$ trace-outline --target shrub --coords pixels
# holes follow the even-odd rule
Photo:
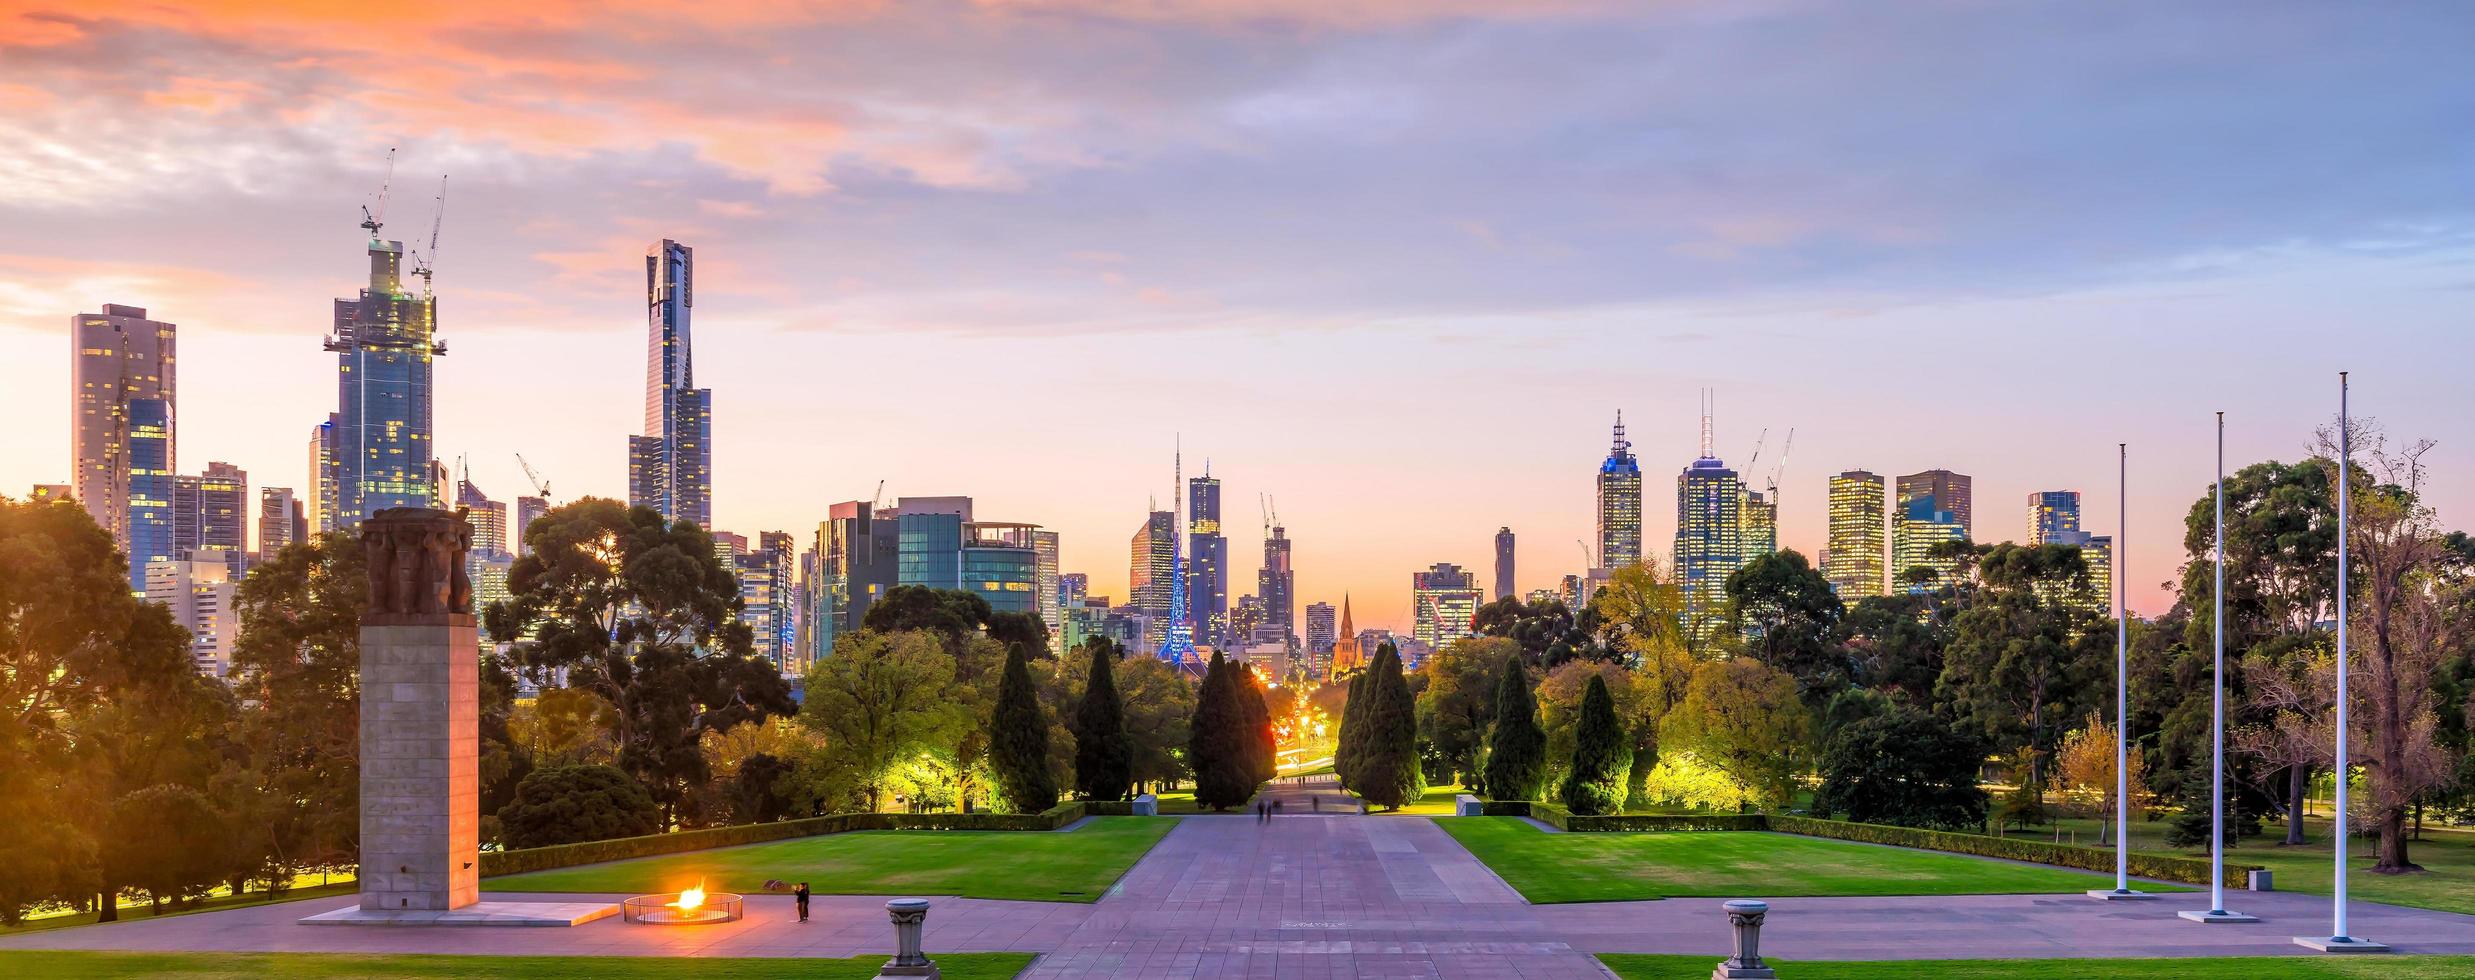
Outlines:
[[[2063,844],[2024,838],[1997,838],[1983,835],[1780,815],[1771,815],[1767,827],[1775,831],[1844,840],[1893,845],[2060,866],[2111,873],[2116,854],[2112,849]],[[2209,883],[2210,863],[2207,859],[2133,852],[2129,856],[2129,873],[2135,876],[2204,885]],[[2244,888],[2246,873],[2258,867],[2229,864],[2225,867],[2229,887]]]
[[[514,800],[498,812],[505,842],[511,847],[526,848],[646,835],[659,829],[659,809],[647,792],[624,772],[609,766],[585,765],[548,767],[530,772],[518,785]]]
[[[1615,714],[1613,699],[1602,676],[1592,676],[1586,688],[1576,726],[1574,759],[1561,791],[1562,803],[1574,814],[1595,815],[1619,810],[1628,793],[1627,784],[1632,751],[1624,727]]]
[[[1927,713],[1894,705],[1883,712],[1842,726],[1830,741],[1821,766],[1822,783],[1812,802],[1816,816],[1844,813],[1855,822],[1946,829],[1972,828],[1983,825],[1987,804],[1986,792],[1977,784],[1978,767],[1986,752],[1983,741]]]
[[[1518,658],[1509,658],[1496,692],[1496,721],[1491,730],[1483,780],[1493,798],[1525,801],[1537,798],[1545,776],[1545,733],[1538,723],[1536,705],[1526,674]]]
[[[1378,649],[1365,690],[1373,706],[1359,735],[1364,743],[1357,764],[1360,786],[1352,788],[1370,804],[1393,810],[1422,797],[1426,783],[1416,744],[1415,697],[1408,687],[1397,651],[1388,644]]]
[[[1125,707],[1114,680],[1115,645],[1104,642],[1087,644],[1091,659],[1087,684],[1074,715],[1076,791],[1088,801],[1124,801],[1132,781],[1132,742],[1125,726]]]
[[[1002,671],[990,724],[990,759],[1001,797],[1007,808],[1016,813],[1041,812],[1057,805],[1058,788],[1048,765],[1048,721],[1041,707],[1022,646],[1010,646]]]

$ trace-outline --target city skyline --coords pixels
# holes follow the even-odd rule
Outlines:
[[[2471,84],[2454,64],[2466,10],[2384,19],[2302,9],[2268,19],[2207,7],[2136,11],[2104,35],[2038,7],[1886,16],[1907,30],[1857,30],[1853,13],[1805,8],[1494,16],[1452,12],[1162,9],[1145,16],[975,11],[986,65],[1048,82],[1059,103],[975,105],[986,89],[854,52],[919,25],[900,10],[749,32],[852,56],[757,68],[770,92],[851,91],[830,107],[689,85],[706,50],[653,58],[571,10],[532,25],[554,39],[515,64],[478,42],[503,15],[462,8],[386,33],[271,11],[203,12],[178,5],[7,17],[12,139],[0,151],[0,397],[0,493],[72,481],[63,322],[114,303],[180,326],[179,469],[223,460],[315,506],[303,430],[338,409],[335,364],[315,343],[365,269],[356,225],[400,146],[388,236],[422,239],[434,174],[455,177],[434,283],[455,354],[434,365],[434,459],[472,458],[475,482],[512,499],[521,451],[561,492],[627,499],[621,438],[644,431],[644,243],[673,238],[701,251],[697,384],[724,392],[712,442],[714,528],[807,538],[835,500],[962,493],[1060,534],[1060,567],[1124,598],[1115,552],[1161,486],[1156,459],[1177,433],[1210,450],[1228,495],[1275,494],[1294,549],[1295,606],[1352,595],[1362,623],[1408,630],[1407,574],[1440,561],[1484,569],[1494,528],[1520,528],[1519,593],[1579,571],[1594,516],[1587,477],[1619,409],[1654,484],[1694,457],[1691,391],[1711,386],[1728,399],[1719,457],[1744,460],[1762,427],[1800,431],[1778,498],[1780,545],[1820,559],[1830,473],[1948,469],[1975,477],[1980,539],[2017,538],[2015,502],[2044,489],[2083,492],[2086,527],[2114,530],[2113,443],[2130,441],[2129,603],[2153,615],[2181,557],[2182,513],[2206,492],[2209,412],[2229,412],[2228,463],[2297,458],[2328,411],[2290,393],[2351,367],[2361,409],[2403,438],[2429,437],[2443,519],[2475,509],[2475,430],[2451,372],[2475,353],[2462,313],[2475,264],[2464,170],[2475,136],[2450,121]],[[1073,85],[1093,61],[1201,71],[1138,96]],[[2150,115],[2059,112],[2127,96],[2072,67],[2092,49],[2141,82]],[[1723,94],[1671,82],[1808,59],[1838,70],[1780,73]],[[1168,364],[1207,395],[1135,412],[1124,395],[1156,384]],[[1981,57],[2011,65],[1980,98],[1944,97],[1939,82]],[[1901,143],[1838,122],[1850,102],[1897,107]],[[348,56],[381,33],[433,56],[422,70]],[[1646,503],[1641,538],[1666,562],[1674,527],[1664,496]],[[1067,67],[1031,54],[1075,16],[1123,28],[1072,33]],[[1673,39],[1637,68],[1592,38]],[[1227,577],[1252,582],[1258,551],[1241,519]],[[1435,397],[1482,390],[1507,408],[1443,415]],[[920,397],[927,371],[967,377],[967,398]],[[428,83],[416,110],[386,72],[413,70]],[[1324,377],[1332,363],[1388,379],[1350,387]],[[2123,36],[2208,39],[2205,47],[2111,43]],[[1445,56],[1457,45],[1495,52],[1505,69]],[[2141,146],[2109,156],[2056,151],[2059,145]],[[616,65],[650,83],[607,84]],[[1937,44],[1964,28],[1983,45]]]

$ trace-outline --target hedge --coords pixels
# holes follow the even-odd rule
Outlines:
[[[766,823],[735,825],[625,838],[504,851],[486,851],[480,854],[480,876],[487,877],[787,839],[859,831],[911,830],[1052,831],[1086,815],[1087,803],[1068,802],[1038,814],[948,813],[926,814],[892,813],[847,813]]]
[[[2018,838],[2010,838],[1773,814],[1767,821],[1769,829],[1793,834],[1925,849],[2060,866],[2109,873],[2115,868],[2115,850]],[[2133,852],[2128,857],[2129,873],[2134,876],[2201,885],[2210,883],[2211,862],[2207,859]],[[2226,865],[2227,887],[2246,888],[2248,872],[2260,866]]]
[[[1575,832],[1770,831],[1850,841],[1890,845],[2052,865],[2098,872],[2114,870],[2115,853],[2112,849],[2011,838],[1775,814],[1709,814],[1573,816],[1555,803],[1483,800],[1480,811],[1487,816],[1527,816],[1561,830]],[[2209,884],[2211,863],[2207,859],[2133,852],[2128,859],[2131,876],[2200,885]],[[2225,884],[2236,889],[2248,886],[2247,873],[2260,866],[2228,864]]]
[[[1134,816],[1133,801],[1119,801],[1084,801],[1079,804],[1084,808],[1084,814],[1091,816]]]

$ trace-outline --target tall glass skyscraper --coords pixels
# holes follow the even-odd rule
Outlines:
[[[1899,477],[1897,483],[1898,504],[1903,513],[1911,510],[1911,504],[1922,498],[1930,498],[1933,502],[1932,510],[1945,513],[1959,526],[1962,538],[1973,540],[1972,505],[1972,477],[1941,469],[1934,469]]]
[[[1130,540],[1129,606],[1145,617],[1145,647],[1156,652],[1164,645],[1168,629],[1172,584],[1177,568],[1175,517],[1173,511],[1149,511],[1145,522]]]
[[[812,553],[815,558],[802,585],[803,614],[799,617],[798,660],[811,661],[829,656],[837,636],[857,631],[869,606],[898,582],[899,550],[898,521],[879,514],[871,502],[853,501],[834,504],[816,532]]]
[[[1759,557],[1775,553],[1777,549],[1777,501],[1762,491],[1753,490],[1747,487],[1740,503],[1740,518],[1743,526],[1740,531],[1741,563],[1749,563]]]
[[[1280,627],[1284,637],[1296,637],[1295,575],[1292,560],[1292,541],[1286,537],[1285,527],[1275,524],[1264,542],[1263,562],[1258,577],[1258,593],[1264,603],[1266,624]]]
[[[173,482],[172,520],[173,524],[173,556],[186,557],[186,552],[211,549],[223,551],[228,559],[247,552],[248,473],[227,462],[210,462],[203,475],[177,475]]]
[[[1065,651],[1063,608],[1060,591],[1060,539],[1057,531],[1033,531],[1031,538],[1037,562],[1037,590],[1035,598],[1041,616],[1049,631],[1049,651],[1053,656]]]
[[[71,435],[73,495],[130,559],[129,577],[132,591],[144,590],[146,561],[172,557],[169,520],[175,459],[176,325],[148,319],[146,309],[106,303],[100,313],[74,315],[70,321],[73,356]]]
[[[1684,629],[1696,639],[1708,639],[1715,631],[1726,606],[1725,582],[1742,563],[1744,557],[1742,537],[1745,489],[1740,476],[1714,455],[1712,416],[1706,406],[1702,418],[1700,455],[1677,477],[1675,559],[1675,580],[1686,601]]]
[[[433,360],[447,351],[437,339],[435,297],[406,293],[402,282],[403,244],[377,238],[378,223],[364,222],[371,235],[365,247],[369,270],[367,285],[353,298],[337,298],[333,305],[333,330],[324,347],[338,356],[338,411],[334,416],[333,460],[336,502],[332,528],[351,528],[378,510],[402,507],[435,507],[439,502],[431,468],[434,448],[432,408]]]
[[[1829,534],[1822,572],[1840,598],[1845,602],[1885,594],[1885,568],[1886,487],[1883,477],[1863,470],[1849,470],[1832,477],[1829,482]]]
[[[1221,482],[1209,474],[1208,462],[1205,474],[1187,481],[1188,578],[1186,589],[1193,623],[1192,640],[1201,645],[1224,646],[1230,644],[1227,540],[1221,528]]]
[[[1413,573],[1414,637],[1429,649],[1439,649],[1450,642],[1472,635],[1474,616],[1485,598],[1477,584],[1475,574],[1450,563],[1435,563],[1427,571]]]
[[[2063,536],[2080,530],[2080,494],[2075,491],[2041,491],[2031,493],[2028,498],[2027,529],[2027,543],[2032,545],[2060,543]]]
[[[1596,557],[1600,567],[1613,569],[1636,564],[1642,560],[1642,480],[1637,462],[1631,452],[1619,411],[1613,429],[1612,446],[1597,475],[1597,522],[1599,549]]]
[[[694,386],[692,362],[693,249],[666,238],[647,250],[646,263],[646,292],[648,327],[645,434],[629,437],[630,505],[650,507],[671,521],[686,520],[711,529],[711,391]]]
[[[1936,546],[1950,542],[1970,541],[1966,526],[1952,513],[1942,508],[1939,500],[1930,493],[1904,499],[1894,533],[1891,575],[1904,591],[1911,593],[1927,593],[1948,585],[1957,568],[1956,560],[1933,556]],[[1917,568],[1934,573],[1924,581],[1910,581],[1910,575]]]
[[[1515,534],[1507,527],[1500,527],[1495,537],[1495,574],[1493,598],[1499,600],[1515,595]]]

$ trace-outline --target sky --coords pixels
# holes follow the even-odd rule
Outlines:
[[[1649,548],[1669,557],[1674,474],[1696,455],[1700,391],[1715,390],[1718,455],[1780,483],[1782,543],[1814,555],[1825,541],[1827,476],[1946,467],[1974,476],[1979,540],[2020,537],[2030,491],[2081,489],[2092,528],[2116,528],[2115,444],[2128,442],[2130,606],[2160,613],[2182,556],[2180,519],[2212,479],[2213,412],[2227,412],[2227,465],[2301,457],[2352,370],[2356,408],[2400,438],[2424,438],[2443,522],[2475,528],[2475,244],[2475,6],[2459,3],[1540,2],[1254,0],[394,3],[0,0],[0,418],[0,494],[68,478],[69,318],[118,302],[180,324],[179,466],[232,461],[258,485],[301,486],[310,427],[335,406],[329,306],[363,277],[361,217],[395,160],[387,236],[425,242],[442,173],[437,441],[499,499],[526,492],[519,451],[568,498],[624,495],[625,437],[642,428],[642,254],[665,236],[697,250],[696,381],[714,390],[717,527],[809,533],[837,500],[970,493],[983,516],[1058,529],[1066,568],[1123,601],[1129,545],[1150,500],[1171,500],[1173,446],[1224,480],[1234,595],[1253,592],[1265,495],[1294,539],[1299,605],[1350,595],[1359,625],[1408,628],[1410,573],[1445,560],[1490,573],[1495,528],[1514,528],[1523,591],[1580,570],[1594,517],[1592,479],[1621,409],[1645,472]]]

